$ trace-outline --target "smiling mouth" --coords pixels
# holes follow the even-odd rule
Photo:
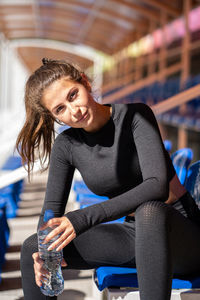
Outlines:
[[[84,113],[84,115],[76,122],[79,122],[85,120],[88,115],[88,112]]]

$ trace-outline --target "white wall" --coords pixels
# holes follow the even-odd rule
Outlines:
[[[24,100],[24,89],[26,80],[29,74],[27,69],[22,63],[19,58],[15,49],[10,48],[8,43],[6,40],[5,44],[1,42],[1,59],[0,64],[1,70],[1,80],[0,84],[1,88],[0,97],[0,146],[0,167],[7,156],[13,153],[15,143],[17,135],[24,121],[25,116],[24,109],[23,98]]]

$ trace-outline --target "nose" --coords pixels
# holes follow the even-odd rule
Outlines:
[[[80,109],[77,105],[76,107],[73,103],[68,103],[68,108],[71,114],[72,115],[76,117],[78,117],[80,114]]]

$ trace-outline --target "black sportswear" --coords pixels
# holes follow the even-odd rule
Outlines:
[[[141,204],[147,201],[154,200],[165,201],[168,197],[168,190],[169,182],[173,177],[175,173],[171,160],[163,145],[157,123],[153,113],[149,107],[144,104],[139,103],[135,104],[112,104],[112,115],[109,121],[97,132],[93,133],[89,133],[82,129],[72,128],[66,130],[56,138],[52,151],[50,168],[45,200],[42,215],[44,214],[45,209],[52,209],[56,216],[63,216],[70,189],[75,168],[79,170],[85,182],[92,191],[99,195],[108,196],[110,200],[79,210],[70,212],[66,214],[73,225],[77,234],[81,233],[93,226],[103,222],[113,220],[131,213]]]

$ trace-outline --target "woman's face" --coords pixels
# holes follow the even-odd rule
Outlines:
[[[89,92],[89,88],[87,88],[82,84],[72,81],[66,78],[62,78],[52,83],[48,88],[46,88],[43,94],[42,101],[43,105],[50,111],[55,118],[62,122],[71,127],[78,128],[83,128],[88,131],[90,131],[90,126],[94,120],[94,116],[96,108],[96,103]]]

